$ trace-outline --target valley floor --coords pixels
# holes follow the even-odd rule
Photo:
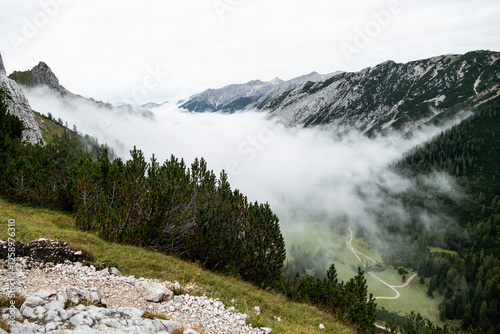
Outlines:
[[[298,224],[296,226],[286,230],[284,236],[288,245],[293,245],[303,253],[309,254],[311,260],[319,254],[326,265],[325,273],[331,263],[334,263],[340,280],[346,281],[356,275],[356,268],[360,265],[365,272],[368,288],[368,293],[372,293],[376,299],[377,309],[383,308],[387,311],[403,317],[408,316],[412,310],[421,314],[436,324],[443,325],[438,316],[439,312],[438,306],[443,297],[436,294],[434,298],[428,298],[427,293],[427,288],[426,284],[420,284],[416,273],[408,273],[405,282],[396,269],[385,267],[380,254],[369,246],[363,238],[356,238],[352,227],[347,228],[347,233],[343,235],[335,233],[325,224],[317,222]],[[304,237],[304,230],[308,230],[307,237]],[[292,256],[288,255],[290,260],[294,260]]]

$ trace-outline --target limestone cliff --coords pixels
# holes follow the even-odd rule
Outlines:
[[[37,122],[33,111],[28,101],[23,92],[16,82],[10,79],[6,76],[6,72],[1,55],[0,53],[0,90],[2,90],[4,94],[4,101],[7,106],[7,109],[9,113],[18,117],[23,122],[25,129],[23,132],[23,140],[31,144],[44,143],[39,126]]]

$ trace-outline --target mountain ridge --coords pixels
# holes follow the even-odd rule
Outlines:
[[[318,82],[329,78],[342,72],[336,72],[322,75],[312,71],[311,73],[285,81],[278,78],[266,82],[259,80],[254,80],[241,84],[231,84],[218,89],[208,89],[198,94],[193,95],[186,101],[180,101],[180,107],[192,112],[213,112],[232,113],[236,111],[261,108],[269,101],[287,91],[308,82]]]
[[[219,89],[209,89],[194,95],[185,101],[179,101],[180,107],[192,112],[210,112],[231,113],[254,109],[269,113],[270,117],[289,126],[314,126],[334,123],[345,128],[353,128],[368,133],[392,130],[401,133],[405,133],[418,126],[428,122],[457,117],[461,113],[500,95],[500,52],[479,50],[462,54],[448,54],[401,63],[388,60],[377,65],[353,72],[335,72],[323,76],[315,72],[287,81],[283,81],[277,78],[268,82],[255,80],[242,84],[228,85]]]
[[[22,87],[32,88],[47,87],[66,101],[71,104],[88,103],[107,112],[112,112],[120,116],[139,116],[154,121],[155,119],[154,113],[146,109],[127,104],[128,105],[115,106],[109,103],[94,100],[93,98],[86,98],[80,95],[72,93],[59,83],[59,81],[57,77],[46,63],[41,60],[38,65],[34,66],[31,70],[23,71],[15,71],[9,75],[9,78],[17,82]]]
[[[463,55],[446,55],[399,64],[392,61],[386,61],[374,67],[369,67],[357,72],[345,72],[322,82],[305,84],[287,92],[267,103],[262,109],[266,110],[275,118],[291,126],[297,125],[310,126],[334,123],[347,127],[353,127],[363,131],[382,130],[389,127],[402,132],[406,132],[415,127],[432,119],[437,115],[455,108],[475,106],[500,94],[500,73],[498,60],[500,53],[489,51],[474,51]]]

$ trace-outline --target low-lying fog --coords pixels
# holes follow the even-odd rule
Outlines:
[[[371,139],[356,131],[346,132],[334,127],[290,128],[266,118],[266,114],[258,111],[225,115],[214,113],[190,113],[180,110],[174,105],[168,105],[154,111],[157,122],[130,116],[117,116],[95,107],[89,103],[74,104],[65,102],[43,89],[27,90],[27,96],[33,109],[46,115],[50,112],[55,117],[67,122],[70,128],[75,124],[79,132],[90,135],[115,147],[117,155],[128,160],[128,152],[134,145],[143,150],[148,160],[153,153],[163,162],[172,154],[190,163],[197,157],[203,157],[207,160],[209,168],[218,174],[223,168],[228,173],[232,187],[240,189],[251,201],[268,202],[279,217],[283,230],[295,223],[322,219],[326,222],[334,222],[336,218],[345,217],[369,226],[372,221],[371,214],[373,208],[383,204],[382,187],[398,192],[411,186],[411,182],[393,173],[390,168],[406,151],[439,133],[444,128],[428,127],[418,131],[409,139],[405,139],[399,134]],[[447,178],[443,177],[439,186],[449,187]],[[116,141],[122,142],[124,149],[114,145]]]

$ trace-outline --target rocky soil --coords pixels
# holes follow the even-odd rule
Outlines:
[[[0,312],[5,322],[14,321],[9,333],[35,333],[46,332],[55,333],[181,333],[185,334],[206,333],[270,333],[270,328],[254,328],[246,324],[247,315],[235,312],[235,308],[225,306],[220,300],[186,294],[174,295],[173,291],[192,291],[197,287],[191,286],[182,287],[176,282],[161,282],[157,280],[122,276],[116,268],[98,269],[88,263],[89,256],[82,251],[71,249],[67,244],[52,240],[40,239],[27,244],[16,242],[16,275],[15,284],[17,292],[27,298],[19,309],[5,308]],[[0,240],[0,295],[6,296],[9,292],[11,273],[8,265],[7,243]]]

